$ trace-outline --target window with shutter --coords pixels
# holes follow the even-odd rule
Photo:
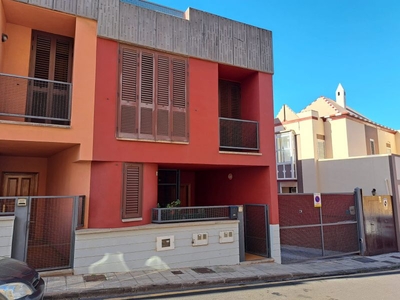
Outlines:
[[[31,122],[46,122],[54,124],[61,124],[65,125],[69,122],[56,120],[48,121],[52,118],[63,119],[69,119],[70,111],[70,94],[69,85],[63,84],[63,82],[71,82],[72,72],[72,57],[73,39],[66,37],[37,31],[33,31],[32,36],[32,52],[31,59],[30,76],[39,79],[44,79],[49,81],[34,80],[29,83],[30,89],[27,104],[27,115],[35,116],[43,118],[30,119]]]
[[[172,104],[173,108],[172,113],[172,136],[173,140],[185,141],[187,136],[187,116],[186,105],[187,107],[186,98],[186,61],[179,59],[172,59],[172,82],[173,80],[172,89]]]
[[[120,89],[118,123],[118,137],[165,141],[188,141],[187,84],[187,60],[163,53],[159,53],[127,46],[121,44],[120,49],[121,56],[120,61]]]
[[[138,79],[137,72],[138,74],[138,54],[136,50],[128,48],[121,48],[120,53],[120,94],[119,117],[118,119],[119,123],[118,127],[119,131],[118,135],[121,137],[134,138],[138,138],[138,105],[137,101],[138,97],[137,89]]]
[[[219,103],[220,117],[226,118],[241,119],[241,88],[240,83],[232,82],[224,80],[219,80]]]
[[[122,210],[122,219],[138,218],[142,218],[142,165],[138,164],[126,163],[123,170],[123,187]]]

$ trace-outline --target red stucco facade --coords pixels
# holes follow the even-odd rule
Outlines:
[[[125,140],[116,138],[119,78],[118,56],[119,44],[115,41],[98,38],[97,54],[93,158],[91,174],[91,193],[89,217],[89,227],[94,228],[136,226],[150,223],[151,209],[157,206],[157,170],[167,168],[181,170],[181,183],[190,184],[190,205],[219,205],[255,203],[262,203],[270,205],[270,224],[278,224],[278,214],[275,163],[273,113],[272,75],[260,72],[233,67],[222,66],[217,63],[188,57],[188,80],[187,91],[189,106],[188,121],[189,143],[154,142],[135,140]],[[242,89],[242,119],[259,121],[259,153],[228,153],[219,151],[219,128],[218,85],[219,79],[240,81]],[[122,222],[120,209],[122,184],[122,167],[124,162],[143,163],[143,220],[131,222]],[[232,174],[232,180],[228,179],[228,174]]]

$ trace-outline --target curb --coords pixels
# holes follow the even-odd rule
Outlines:
[[[45,294],[44,299],[54,300],[63,299],[74,299],[91,298],[95,299],[99,297],[115,297],[130,296],[134,294],[144,294],[150,292],[161,292],[182,291],[202,287],[217,287],[226,284],[230,285],[252,283],[265,283],[280,282],[294,280],[321,278],[336,276],[352,275],[380,271],[386,271],[400,269],[400,264],[390,266],[366,268],[332,271],[326,272],[304,273],[291,273],[276,275],[266,275],[242,277],[207,280],[201,280],[193,282],[183,283],[152,284],[135,287],[124,287],[110,288],[92,289],[67,292],[54,292]]]

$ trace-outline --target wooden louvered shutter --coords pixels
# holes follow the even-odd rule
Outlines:
[[[72,63],[73,41],[71,38],[41,32],[37,31],[33,31],[32,38],[32,52],[31,59],[30,76],[35,78],[63,82],[70,82],[72,75]],[[30,82],[30,91],[28,101],[27,114],[30,115],[51,118],[68,119],[70,115],[70,90],[68,85],[57,83],[34,80],[36,81]],[[52,123],[63,124],[67,124],[62,121],[51,121]],[[45,119],[34,119],[35,122],[45,122]]]
[[[239,83],[232,82],[223,80],[219,80],[219,109],[220,117],[226,118],[241,119],[241,87]]]
[[[122,210],[122,219],[137,218],[142,218],[142,165],[126,163],[124,166],[123,175],[123,187]]]
[[[154,110],[154,54],[146,52],[142,52],[141,57],[140,89],[140,113],[139,138],[145,139],[149,139],[154,140],[154,119],[153,121]]]
[[[122,47],[120,51],[120,96],[118,122],[118,137],[137,138],[138,136],[138,95],[137,91],[138,79],[138,52],[134,49]]]
[[[157,70],[156,74],[157,80],[157,105],[157,109],[156,113],[157,115],[156,124],[157,122],[156,131],[156,140],[163,140],[167,141],[171,139],[170,136],[170,57],[162,55],[157,55]]]
[[[172,140],[177,141],[188,141],[188,127],[187,98],[186,88],[187,74],[187,67],[186,60],[174,58],[172,61]]]

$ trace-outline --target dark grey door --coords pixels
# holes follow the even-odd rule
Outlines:
[[[244,218],[245,240],[245,253],[253,254],[265,257],[270,257],[269,236],[269,211],[267,205],[257,204],[245,204],[244,207]]]

